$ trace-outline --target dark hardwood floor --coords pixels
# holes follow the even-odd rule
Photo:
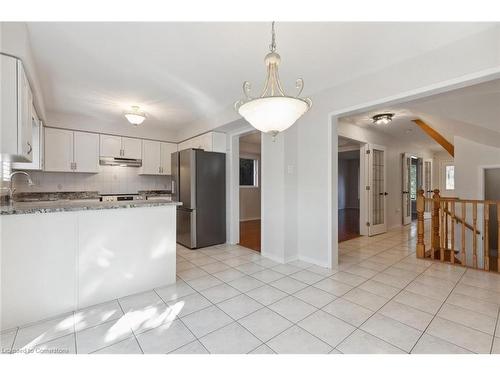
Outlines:
[[[240,240],[239,245],[248,248],[261,252],[261,220],[252,220],[250,221],[240,221]]]
[[[338,211],[338,242],[342,242],[360,236],[359,231],[359,209],[342,209]]]

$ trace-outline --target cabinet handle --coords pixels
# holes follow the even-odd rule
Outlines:
[[[27,154],[30,154],[32,151],[32,144],[31,146],[30,142],[27,142],[28,147],[29,145],[29,151],[28,149]]]

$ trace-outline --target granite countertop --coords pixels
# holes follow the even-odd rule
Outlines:
[[[16,202],[12,205],[4,205],[0,206],[0,215],[26,214],[60,212],[91,210],[130,208],[143,207],[172,206],[178,206],[183,204],[169,199],[144,200],[124,201],[104,202],[94,199],[70,199],[68,200],[44,201],[20,202]]]

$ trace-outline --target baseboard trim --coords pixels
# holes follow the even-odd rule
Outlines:
[[[326,262],[317,261],[317,260],[306,256],[300,255],[298,256],[298,260],[299,260],[319,266],[325,268],[330,269],[333,267]]]
[[[240,219],[240,222],[252,221],[261,220],[261,217],[253,217],[255,218],[250,218]]]

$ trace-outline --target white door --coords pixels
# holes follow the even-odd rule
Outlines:
[[[74,172],[95,173],[99,172],[99,134],[74,131]]]
[[[411,224],[411,214],[412,216],[411,203],[410,193],[411,187],[411,176],[410,178],[412,157],[409,153],[404,153],[402,157],[402,205],[403,225]]]
[[[161,174],[164,175],[171,175],[171,155],[172,153],[177,151],[177,145],[173,143],[168,143],[162,142],[161,145],[161,159],[160,163],[161,169]]]
[[[161,142],[147,140],[143,140],[142,169],[141,167],[140,174],[156,175],[160,174],[161,168]]]
[[[368,145],[369,152],[368,155],[368,165],[369,187],[368,193],[369,209],[369,225],[368,229],[369,236],[385,233],[387,230],[387,224],[386,222],[387,212],[386,171],[386,154],[384,146],[372,145]]]
[[[45,128],[45,132],[44,136],[45,140],[45,144],[44,148],[45,154],[45,171],[60,172],[72,172],[73,160],[73,131],[49,128]]]
[[[432,176],[433,166],[433,159],[424,159],[423,168],[424,169],[423,174],[423,184],[424,196],[427,198],[432,198],[433,192],[433,180]],[[430,202],[426,202],[425,207],[424,218],[431,218],[431,206]]]
[[[122,141],[121,137],[117,136],[105,135],[100,135],[100,156],[103,157],[118,157],[116,158],[122,157]]]
[[[133,138],[122,137],[122,157],[132,159],[141,159],[142,155],[142,141],[141,139]]]

